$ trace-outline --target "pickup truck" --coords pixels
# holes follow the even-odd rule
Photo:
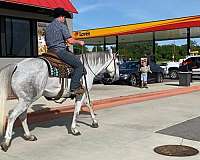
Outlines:
[[[192,76],[199,76],[200,74],[200,55],[194,55],[196,56],[189,55],[191,56],[187,56],[183,59],[180,59],[179,62],[169,62],[161,64],[160,65],[164,70],[165,75],[169,76],[169,78],[174,79],[178,79],[178,72],[181,71],[186,72],[188,71],[192,71]]]
[[[160,64],[160,68],[161,66],[164,70],[164,72],[165,76],[169,76],[169,78],[173,79],[177,79],[178,77],[179,68],[180,62],[166,62],[168,63],[164,63]]]
[[[179,71],[184,71],[182,72],[188,71],[192,71],[192,75],[193,77],[198,76],[199,78],[200,74],[200,55],[196,55],[194,56],[187,56],[187,58],[186,58],[181,62],[183,63],[180,63],[179,67]]]

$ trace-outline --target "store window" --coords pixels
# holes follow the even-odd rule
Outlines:
[[[11,17],[4,17],[1,21],[3,24],[1,28],[1,34],[5,35],[4,36],[3,40],[1,37],[1,57],[31,57],[35,55],[33,52],[34,41],[33,34],[34,25],[32,25],[31,20],[23,19],[19,19]]]

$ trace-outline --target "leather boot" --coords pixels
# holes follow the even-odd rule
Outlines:
[[[86,90],[81,83],[80,87],[74,90],[70,91],[70,98],[73,99],[78,96],[82,96],[86,91]]]

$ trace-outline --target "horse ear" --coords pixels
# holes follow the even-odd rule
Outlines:
[[[119,54],[119,50],[115,52],[115,53],[116,58]]]

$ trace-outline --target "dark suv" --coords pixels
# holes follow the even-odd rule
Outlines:
[[[135,86],[140,84],[140,63],[137,61],[127,61],[119,65],[119,81],[124,81],[128,83],[130,85]],[[148,73],[148,82],[156,82],[158,83],[163,82],[164,75],[164,71],[159,65],[154,62],[151,62],[149,63],[152,73]]]
[[[184,72],[192,71],[192,74],[195,75],[200,75],[200,56],[198,55],[196,56],[189,56],[182,61],[179,66],[179,71]]]

